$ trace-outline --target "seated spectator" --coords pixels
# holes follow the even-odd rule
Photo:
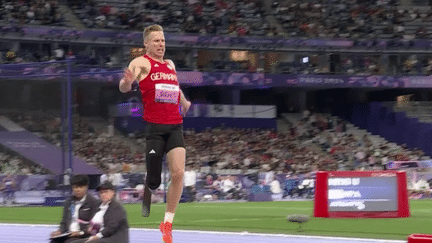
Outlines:
[[[277,179],[273,176],[269,185],[270,186],[270,190],[272,194],[272,197],[273,201],[282,199],[283,194],[280,183]]]
[[[196,189],[196,180],[197,174],[196,176],[196,171],[189,166],[187,165],[185,169],[184,178],[184,191],[185,189],[187,196],[188,194],[188,201],[190,202],[195,201]]]
[[[414,190],[417,192],[419,192],[425,195],[426,198],[430,198],[431,196],[431,189],[429,184],[426,179],[425,179],[422,175],[418,181],[414,183]]]
[[[99,201],[90,194],[88,192],[89,178],[85,175],[76,175],[71,178],[72,196],[65,201],[63,209],[63,216],[60,224],[60,228],[50,234],[51,239],[51,243],[69,243],[77,239],[85,238],[91,235],[86,230],[88,225],[83,222],[89,221],[95,215],[98,210]],[[59,237],[64,234],[66,236]]]
[[[217,179],[213,181],[212,185],[208,187],[213,191],[211,193],[213,197],[213,199],[221,199],[223,196],[221,192],[222,192],[222,187],[221,189],[222,183],[223,178],[221,176],[217,176]]]
[[[225,199],[231,199],[233,196],[234,191],[235,193],[235,186],[234,182],[231,177],[232,176],[226,176],[222,181],[221,185],[222,197]]]
[[[90,226],[87,231],[92,236],[88,238],[71,241],[74,243],[95,242],[93,243],[118,243],[120,242],[129,243],[129,227],[126,212],[121,203],[114,198],[116,193],[114,185],[111,182],[107,181],[98,186],[97,190],[101,199],[101,203],[99,205],[99,210],[92,218],[89,223]]]

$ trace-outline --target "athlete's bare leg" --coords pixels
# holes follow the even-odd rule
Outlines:
[[[178,204],[182,194],[183,188],[183,179],[185,168],[185,159],[186,153],[185,148],[179,147],[172,149],[168,152],[166,156],[170,172],[171,178],[171,184],[169,187],[167,194],[167,201],[166,212],[175,213]]]

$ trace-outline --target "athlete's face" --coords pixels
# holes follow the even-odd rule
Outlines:
[[[165,40],[163,31],[154,31],[149,34],[144,43],[145,46],[147,50],[147,53],[157,57],[163,58],[165,51]]]

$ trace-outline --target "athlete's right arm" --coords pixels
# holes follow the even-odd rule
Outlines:
[[[124,73],[123,78],[120,80],[119,87],[120,92],[125,93],[129,92],[130,91],[132,87],[132,83],[136,80],[140,81],[144,79],[149,73],[151,65],[147,58],[142,57],[138,57],[133,60],[125,70]]]

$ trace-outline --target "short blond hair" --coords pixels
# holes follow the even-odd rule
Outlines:
[[[143,40],[145,41],[148,36],[149,36],[151,32],[159,31],[163,31],[163,30],[162,26],[155,24],[150,26],[149,26],[144,29],[143,34]]]

